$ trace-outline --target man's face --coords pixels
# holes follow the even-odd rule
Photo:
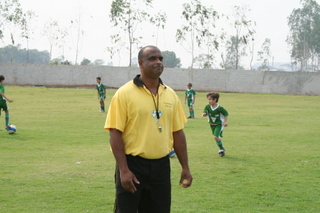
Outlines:
[[[157,48],[149,47],[144,50],[143,56],[141,60],[139,60],[139,64],[142,74],[142,75],[154,78],[157,78],[162,74],[163,70],[163,57],[161,51]]]

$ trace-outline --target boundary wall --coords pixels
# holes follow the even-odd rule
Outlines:
[[[280,94],[303,95],[320,95],[320,72],[292,72],[270,71],[234,70],[223,70],[193,69],[165,68],[161,77],[164,83],[176,90],[185,90],[187,83],[191,82],[196,91],[242,92],[245,93],[269,93]],[[107,87],[118,88],[135,77],[140,71],[138,67],[120,67],[98,66],[53,65],[23,64],[14,64],[0,63],[0,75],[5,75],[5,85],[12,85],[59,86],[86,86],[93,87],[96,83],[96,77],[100,76],[103,82]]]

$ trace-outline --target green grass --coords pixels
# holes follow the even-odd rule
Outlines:
[[[193,185],[185,190],[178,185],[180,168],[177,158],[172,159],[172,213],[243,212],[247,213],[266,212],[318,212],[320,204],[320,130],[320,97],[262,94],[244,94],[222,93],[219,103],[229,111],[229,127],[225,128],[223,141],[227,152],[225,157],[221,158],[217,155],[218,148],[214,142],[206,118],[200,118],[201,111],[207,103],[206,94],[198,92],[195,106],[196,118],[188,121],[185,128],[188,144],[189,162],[194,179]],[[15,102],[10,104],[10,123],[15,124],[18,130],[16,134],[10,136],[4,129],[4,113],[0,118],[0,212],[21,213],[53,213],[112,212],[114,197],[114,159],[108,144],[109,136],[107,131],[103,129],[106,114],[98,113],[99,107],[95,89],[73,89],[6,86],[6,94]],[[116,90],[108,90],[107,103]],[[183,91],[178,93],[183,103]],[[184,104],[186,115],[188,115],[187,108]]]

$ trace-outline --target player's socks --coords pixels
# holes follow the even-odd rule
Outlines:
[[[101,110],[105,111],[105,107],[103,106],[101,106]]]
[[[8,126],[9,124],[9,114],[5,114],[5,126]]]
[[[224,150],[224,148],[222,144],[222,140],[221,140],[217,142],[216,143],[221,150]]]

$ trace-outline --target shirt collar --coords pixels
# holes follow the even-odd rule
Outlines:
[[[134,84],[140,87],[143,87],[144,85],[140,78],[141,75],[139,73],[133,80]],[[162,81],[160,77],[159,79],[159,83],[165,87],[165,86]]]

